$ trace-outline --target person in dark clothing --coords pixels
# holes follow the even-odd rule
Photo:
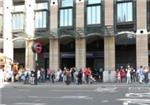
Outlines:
[[[55,83],[55,72],[53,71],[51,75],[52,84],[53,83]]]
[[[82,69],[80,69],[78,73],[78,85],[81,84],[82,84]]]

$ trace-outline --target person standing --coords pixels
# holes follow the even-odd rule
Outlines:
[[[126,70],[127,74],[127,84],[131,83],[131,69],[130,65],[128,65]]]
[[[121,83],[121,71],[119,70],[117,74],[117,77],[118,83]]]
[[[121,80],[121,82],[124,82],[126,78],[126,73],[124,68],[123,67],[122,65],[120,68]]]
[[[4,73],[3,68],[0,68],[0,85],[3,85],[4,81]]]
[[[144,75],[144,71],[143,66],[140,66],[139,70],[138,68],[138,72],[139,82],[140,84],[143,83],[144,77],[145,79]]]
[[[148,80],[150,85],[150,68],[148,74]]]
[[[55,72],[53,71],[51,71],[51,78],[53,85],[55,82]]]
[[[148,67],[144,67],[144,82],[147,83],[148,83],[148,71],[149,73]]]
[[[80,69],[78,73],[78,77],[77,75],[78,79],[77,78],[78,81],[78,85],[81,84],[82,84],[82,69]]]

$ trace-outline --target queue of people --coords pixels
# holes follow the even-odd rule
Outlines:
[[[57,69],[59,70],[54,72],[54,71],[50,69],[49,68],[47,72],[49,80],[53,82],[51,83],[59,82],[63,82],[67,84],[67,85],[71,83],[73,83],[80,84],[85,83],[87,84],[92,83],[96,81],[94,77],[93,76],[92,72],[90,68],[85,68],[77,70],[76,68],[70,68],[70,69],[65,67],[63,70],[59,69]]]
[[[136,69],[132,66],[129,65],[125,68],[122,67],[124,66],[120,66],[120,68],[116,69],[116,75],[115,73],[116,77],[116,82],[121,83],[125,83],[126,82],[128,84],[135,82],[139,82],[140,84],[145,83],[150,83],[150,69],[147,67],[140,66],[138,69]]]
[[[17,72],[13,72],[13,70],[8,69],[4,70],[3,68],[0,68],[0,82],[8,81],[23,81],[24,84],[35,84],[35,78],[37,82],[44,82],[48,81],[52,83],[60,82],[64,83],[68,85],[71,83],[74,83],[79,85],[82,84],[91,84],[97,82],[103,82],[103,71],[105,71],[101,68],[92,69],[89,67],[82,68],[78,69],[74,67],[70,68],[65,67],[62,69],[54,70],[49,68],[46,70],[43,68],[36,70],[28,68],[20,68]],[[137,69],[136,70],[133,66],[129,65],[125,68],[122,66],[116,69],[115,74],[117,83],[125,83],[129,84],[135,82],[139,82],[140,84],[145,83],[150,83],[150,68],[141,66]]]

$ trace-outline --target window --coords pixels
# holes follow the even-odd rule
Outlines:
[[[47,11],[36,11],[35,14],[35,28],[47,28]]]
[[[49,23],[48,18],[48,3],[46,2],[44,3],[37,3],[36,7],[35,16],[35,28],[38,29],[47,29],[48,27],[48,21]]]
[[[69,6],[73,7],[73,0],[61,0],[61,7],[69,7]]]
[[[133,20],[133,1],[131,0],[117,0],[117,23],[126,22],[132,22]]]
[[[149,32],[150,30],[150,1],[148,0],[147,1],[147,28]]]
[[[20,5],[25,3],[25,0],[13,0],[13,5]]]
[[[62,27],[66,27],[70,26],[68,27],[73,26],[73,23],[74,19],[73,21],[74,17],[73,19],[74,15],[73,17],[74,11],[73,12],[74,9],[73,0],[60,0],[59,13],[59,26]]]
[[[86,15],[87,19],[87,25],[101,24],[101,9],[102,11],[101,6],[101,0],[88,0],[87,3],[87,17]]]
[[[12,16],[12,27],[13,31],[19,30],[23,30],[24,28],[24,14],[22,13],[13,13]]]

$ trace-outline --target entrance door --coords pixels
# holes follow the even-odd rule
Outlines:
[[[100,68],[104,68],[104,41],[101,37],[97,36],[92,36],[89,38],[87,38],[86,49],[86,66],[91,68],[93,69]]]
[[[60,62],[61,60],[60,65],[62,69],[65,67],[69,68],[74,67],[75,67],[75,40],[69,37],[65,37],[61,39],[60,42]]]
[[[75,67],[75,59],[73,58],[62,58],[61,65],[61,67],[67,67],[68,68]]]

